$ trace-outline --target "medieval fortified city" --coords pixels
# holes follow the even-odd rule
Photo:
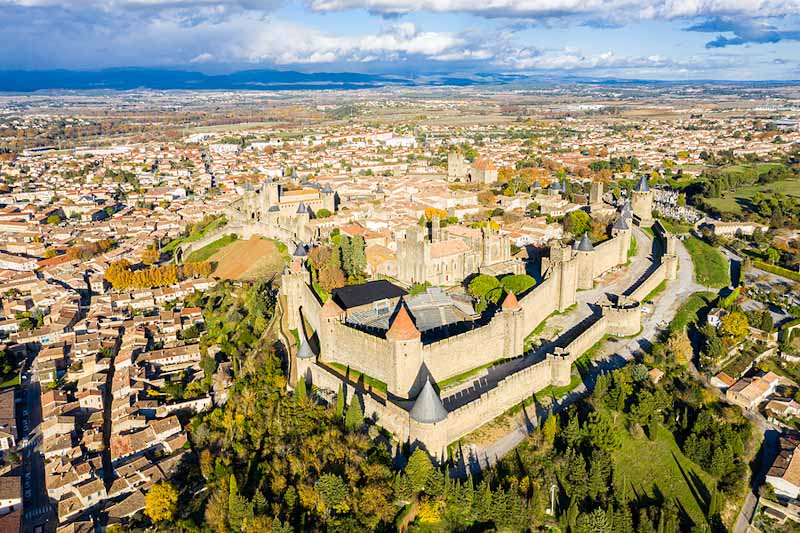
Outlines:
[[[800,533],[800,93],[797,2],[476,2],[187,0],[0,0],[0,226],[0,533],[272,533],[305,532]]]

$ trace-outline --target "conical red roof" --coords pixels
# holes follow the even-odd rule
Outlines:
[[[513,291],[509,291],[507,295],[502,304],[502,309],[504,310],[515,311],[520,309],[521,307]]]
[[[405,306],[401,303],[400,309],[394,318],[386,334],[386,338],[390,340],[405,341],[419,339],[421,335],[410,316]]]

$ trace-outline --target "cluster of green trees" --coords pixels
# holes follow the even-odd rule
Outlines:
[[[517,457],[503,460],[498,472],[505,483],[536,479],[557,488],[556,509],[563,532],[692,531],[724,530],[721,521],[722,501],[742,490],[747,477],[743,443],[749,439],[750,426],[738,413],[705,402],[702,386],[677,365],[668,370],[667,378],[655,385],[648,376],[648,368],[642,364],[634,364],[598,377],[593,395],[565,412],[548,417],[541,430],[518,449]],[[620,448],[623,437],[641,440],[662,438],[668,432],[673,435],[683,453],[717,480],[717,486],[700,486],[708,494],[697,502],[706,515],[707,523],[694,523],[678,501],[656,491],[655,498],[640,491],[651,487],[637,487],[618,470]],[[540,508],[541,502],[531,500],[532,508]]]
[[[634,156],[612,156],[607,160],[601,160],[592,162],[588,165],[590,169],[596,172],[604,170],[609,170],[614,173],[636,171],[639,167],[639,160]]]
[[[479,274],[470,280],[467,289],[471,296],[477,299],[476,311],[481,312],[486,309],[489,304],[498,304],[507,293],[512,292],[516,295],[520,296],[526,293],[536,285],[536,280],[528,274],[512,274],[506,275],[499,279],[493,276],[483,274]]]
[[[363,281],[367,264],[365,251],[366,245],[363,237],[359,236],[350,237],[342,235],[335,235],[330,245],[317,246],[309,252],[308,264],[311,268],[312,280],[317,283],[327,292],[350,283],[359,283]]]

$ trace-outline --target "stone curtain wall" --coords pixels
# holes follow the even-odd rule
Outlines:
[[[330,320],[329,331],[325,325],[321,330],[321,360],[328,362],[337,362],[377,379],[387,384],[391,392],[395,390],[392,346],[390,342],[385,339],[349,326],[337,320]],[[415,375],[419,368],[413,370]]]
[[[594,255],[593,278],[597,278],[606,272],[619,265],[621,253],[620,251],[624,244],[623,240],[625,237],[621,234],[596,246],[594,250]]]
[[[642,283],[630,294],[630,298],[639,301],[643,300],[664,281],[667,279],[667,264],[662,262],[643,283]]]
[[[423,346],[423,360],[436,382],[441,381],[478,367],[485,365],[502,358],[509,358],[520,354],[507,354],[504,349],[505,343],[505,332],[504,323],[507,318],[507,314],[497,313],[489,323],[482,327]]]
[[[524,316],[523,324],[529,329],[528,333],[534,330],[537,326],[558,309],[560,292],[559,289],[560,275],[553,275],[556,273],[550,273],[552,274],[536,286],[528,293],[523,297],[518,300],[523,310]]]

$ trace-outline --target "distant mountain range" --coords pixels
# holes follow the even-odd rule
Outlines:
[[[28,71],[0,71],[0,92],[31,92],[45,90],[121,90],[149,89],[156,90],[293,90],[358,89],[394,86],[450,86],[505,85],[514,84],[529,85],[557,84],[562,83],[612,85],[669,85],[693,83],[717,83],[751,85],[795,85],[799,82],[728,82],[705,80],[675,82],[587,77],[531,76],[515,74],[477,73],[458,77],[448,74],[424,74],[408,76],[341,72],[325,73],[305,73],[294,71],[264,70],[247,70],[224,74],[206,74],[199,72],[157,68],[116,68],[92,71],[54,70]]]

